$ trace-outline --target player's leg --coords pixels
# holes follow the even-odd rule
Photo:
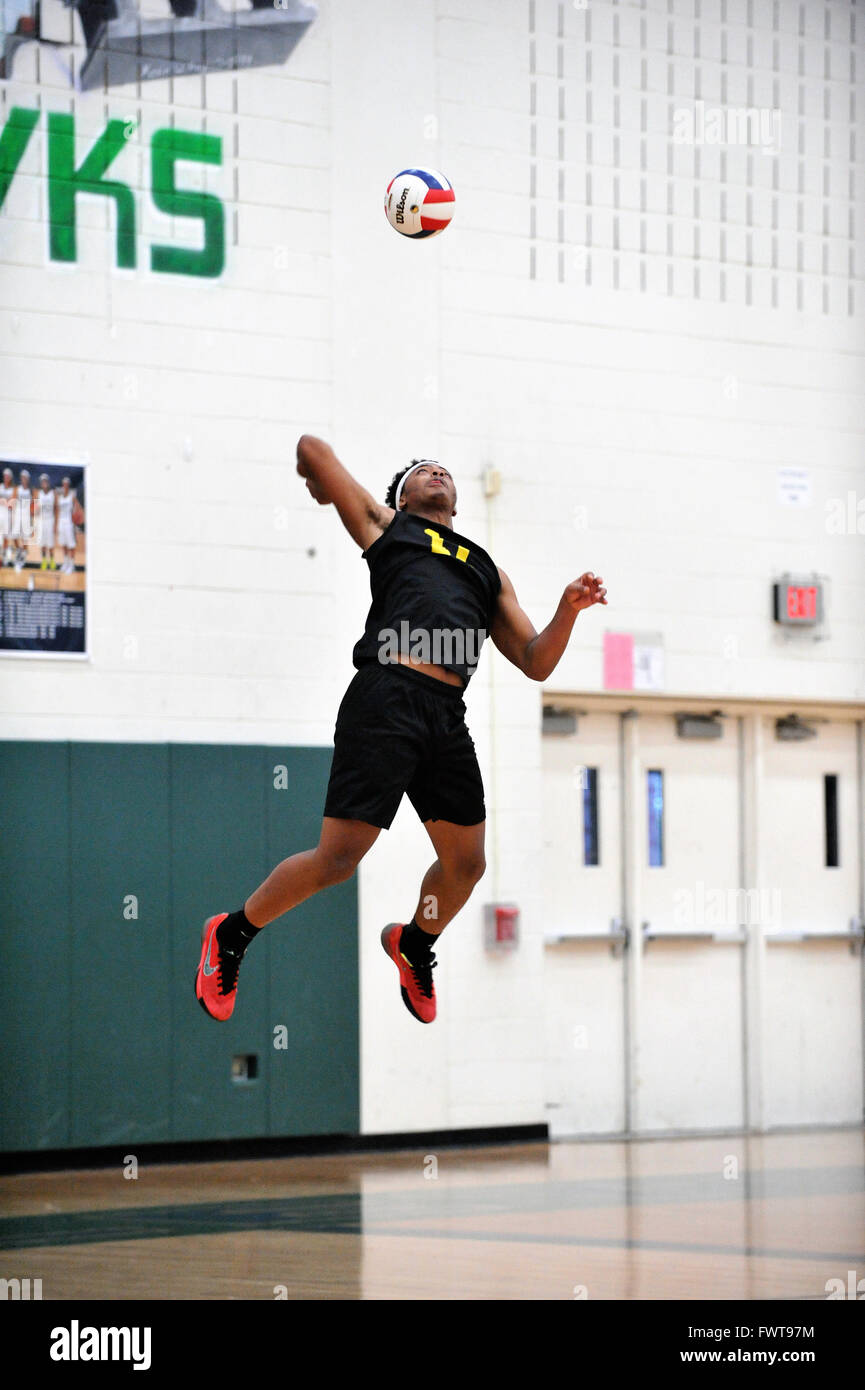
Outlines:
[[[399,694],[383,669],[369,665],[356,673],[341,702],[334,733],[334,748],[318,846],[282,861],[237,912],[212,918],[206,923],[201,962],[196,979],[196,996],[211,1016],[226,1019],[233,1010],[238,967],[244,951],[260,929],[320,889],[348,878],[384,828],[389,828],[417,763],[416,736]]]
[[[12,504],[10,515],[10,529],[9,536],[12,555],[12,563],[19,572],[23,567],[23,556],[21,546],[21,527],[20,523],[21,509],[21,503],[16,497]]]
[[[436,938],[468,900],[475,886],[485,872],[485,821],[468,826],[442,821],[429,820],[424,824],[438,856],[424,876],[413,921],[427,934]]]
[[[232,1014],[236,997],[238,972],[246,948],[262,928],[322,889],[348,879],[380,833],[380,827],[355,820],[324,817],[318,845],[313,849],[299,852],[282,861],[246,901],[243,908],[233,913],[222,913],[207,920],[202,935],[202,953],[196,977],[195,992],[201,1006],[211,1017],[224,1021]]]
[[[53,516],[49,513],[43,512],[41,516],[40,534],[39,538],[42,562],[40,567],[45,570],[50,569],[54,547],[54,525]]]
[[[233,1009],[239,960],[251,940],[262,927],[324,887],[348,878],[381,832],[391,825],[403,794],[415,774],[422,747],[414,705],[404,684],[376,663],[358,670],[340,704],[334,734],[334,749],[318,846],[283,860],[237,912],[207,920],[201,961],[196,979],[196,997],[213,1017],[227,1018]],[[226,964],[219,974],[223,954]]]
[[[40,533],[40,553],[41,557],[40,570],[48,570],[53,549],[53,527],[49,527],[47,523],[45,523]]]
[[[63,557],[60,568],[60,573],[71,573],[74,569],[75,539],[74,528],[70,518],[67,514],[61,514],[58,525],[57,543],[62,552]]]
[[[282,861],[245,903],[244,912],[250,924],[260,929],[321,889],[349,878],[380,833],[380,827],[356,820],[324,816],[319,842],[314,849],[300,852]]]
[[[465,904],[485,870],[484,840],[485,820],[469,826],[439,820],[426,820],[424,824],[438,856],[424,876],[416,909],[412,919],[404,923],[391,923],[382,932],[382,945],[399,970],[402,999],[406,1007],[419,1022],[430,1023],[436,1018],[436,999],[432,974],[437,962],[432,950],[443,930]]]
[[[398,969],[403,1002],[416,1019],[427,1024],[436,1017],[436,998],[431,975],[436,962],[432,951],[440,934],[468,899],[485,869],[484,843],[486,815],[483,785],[473,742],[466,727],[464,702],[445,692],[430,693],[426,711],[426,721],[430,739],[426,753],[408,789],[408,794],[433,843],[437,857],[424,876],[414,918],[404,923],[390,923],[381,934],[383,947]]]

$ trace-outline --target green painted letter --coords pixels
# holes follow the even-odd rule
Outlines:
[[[225,220],[223,203],[216,195],[195,191],[178,191],[175,186],[175,161],[182,159],[217,165],[222,163],[222,143],[220,137],[204,133],[187,132],[169,128],[155,132],[152,139],[152,195],[154,203],[160,211],[173,216],[201,218],[204,229],[204,244],[201,250],[163,245],[151,246],[151,267],[154,271],[210,277],[220,276],[225,264]]]
[[[0,207],[2,207],[7,192],[39,117],[40,111],[16,106],[11,108],[0,139]]]
[[[114,197],[117,207],[117,265],[122,268],[134,268],[136,263],[135,228],[135,205],[132,190],[122,182],[103,180],[102,175],[126,143],[130,123],[118,119],[111,120],[78,169],[75,168],[74,143],[74,117],[68,114],[50,113],[48,118],[49,134],[49,187],[50,255],[53,260],[74,261],[77,257],[76,214],[75,195],[80,192]]]

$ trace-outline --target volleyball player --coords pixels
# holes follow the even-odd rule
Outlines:
[[[28,547],[33,535],[33,494],[31,486],[31,475],[28,469],[22,469],[19,474],[18,484],[15,490],[12,512],[12,537],[15,550],[14,568],[18,571],[22,571],[27,562]]]
[[[15,562],[15,551],[13,545],[12,529],[15,492],[14,474],[10,468],[6,467],[2,473],[2,482],[0,482],[0,541],[2,541],[2,565],[11,567]]]
[[[54,491],[51,487],[49,476],[43,472],[39,480],[39,490],[36,495],[36,517],[37,539],[41,552],[40,570],[56,570],[56,562],[54,558],[56,504]]]
[[[313,498],[321,505],[333,504],[370,569],[372,600],[363,635],[352,651],[356,672],[339,707],[319,844],[282,861],[237,911],[209,917],[204,928],[195,995],[209,1016],[225,1021],[234,1009],[239,968],[245,949],[262,928],[321,889],[349,878],[383,829],[390,826],[405,792],[425,827],[437,856],[422,881],[413,918],[384,927],[381,944],[398,970],[403,1001],[414,1018],[429,1024],[436,1016],[433,948],[484,872],[485,803],[481,775],[465,719],[464,695],[485,637],[532,680],[545,681],[562,657],[579,611],[606,600],[602,579],[589,572],[566,586],[550,623],[539,634],[519,605],[510,579],[475,541],[454,531],[457,495],[451,474],[435,460],[415,460],[392,479],[383,506],[348,473],[326,442],[304,435],[298,443],[298,470]]]
[[[71,479],[67,476],[62,479],[60,491],[56,494],[57,508],[57,544],[64,550],[64,558],[60,568],[60,573],[73,573],[75,569],[76,535],[73,514],[76,501],[76,491],[72,488]]]

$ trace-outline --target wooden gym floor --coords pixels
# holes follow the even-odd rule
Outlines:
[[[84,533],[76,529],[75,571],[70,574],[62,574],[59,567],[65,557],[65,552],[58,546],[53,547],[53,555],[58,569],[45,571],[40,569],[42,551],[37,545],[30,543],[26,546],[26,566],[19,572],[12,566],[0,566],[0,588],[21,590],[30,588],[66,592],[83,592],[86,588],[86,543]],[[0,540],[0,552],[3,544]]]
[[[618,1300],[788,1299],[825,1301],[827,1280],[865,1277],[865,1133],[847,1129],[765,1136],[526,1145],[153,1166],[142,1163],[136,1179],[124,1178],[122,1168],[15,1175],[0,1179],[0,1278],[41,1279],[43,1300],[373,1299]]]

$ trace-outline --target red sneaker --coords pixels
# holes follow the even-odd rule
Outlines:
[[[242,957],[221,948],[216,935],[217,929],[229,914],[223,913],[207,920],[202,930],[202,954],[195,981],[195,994],[201,1006],[208,1015],[220,1021],[228,1020],[233,1011],[237,990],[237,977]]]
[[[384,950],[399,969],[402,999],[410,1013],[421,1023],[431,1023],[436,1018],[436,1000],[432,977],[432,971],[436,964],[435,956],[431,954],[427,966],[414,966],[401,952],[399,947],[404,924],[390,924],[381,932],[381,939]]]

